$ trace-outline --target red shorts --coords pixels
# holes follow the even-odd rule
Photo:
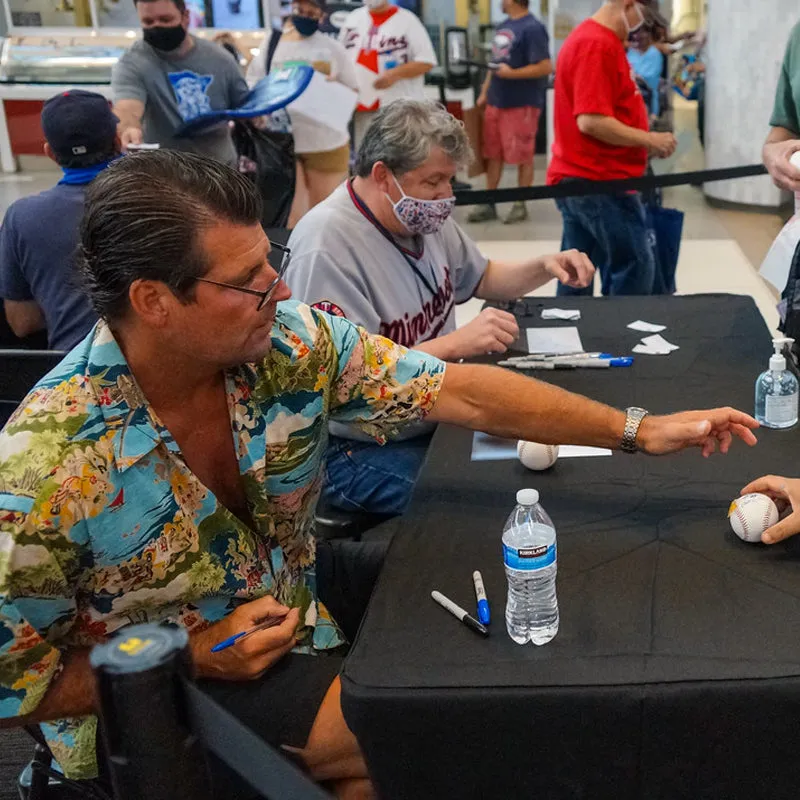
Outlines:
[[[530,163],[534,160],[536,136],[541,109],[531,106],[503,109],[488,105],[485,109],[483,125],[483,154],[484,158],[514,165]]]

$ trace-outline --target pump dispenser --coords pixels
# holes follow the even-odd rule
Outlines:
[[[792,345],[795,340],[788,338],[772,339],[775,350],[769,361],[769,369],[758,377],[755,387],[755,416],[760,424],[768,428],[783,429],[794,426],[798,420],[798,397],[800,390],[797,377],[787,369],[786,359],[782,353],[784,345]]]

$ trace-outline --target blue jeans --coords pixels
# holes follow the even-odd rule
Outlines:
[[[655,276],[655,262],[646,222],[645,208],[638,193],[631,194],[582,196],[555,199],[563,218],[562,250],[577,249],[587,254],[600,273],[603,295],[652,295]],[[559,284],[557,295],[591,295],[594,288],[576,289]]]
[[[431,435],[425,435],[404,441],[391,443],[381,446],[374,442],[362,442],[331,436],[326,455],[326,481],[322,492],[325,501],[336,508],[346,511],[363,511],[380,514],[399,515],[404,512],[411,498],[418,474],[425,460]]]

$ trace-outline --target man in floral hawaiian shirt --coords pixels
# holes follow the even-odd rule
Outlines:
[[[514,437],[619,448],[627,414],[506,371],[481,366],[447,365],[428,354],[407,350],[346,321],[286,300],[290,293],[266,259],[271,246],[260,226],[259,198],[245,178],[226,166],[194,155],[163,151],[123,158],[91,184],[83,226],[81,268],[87,292],[102,321],[29,395],[0,435],[0,714],[6,725],[40,723],[61,766],[70,777],[90,777],[97,773],[94,684],[88,662],[89,648],[129,623],[168,620],[187,627],[197,672],[245,722],[271,743],[293,745],[315,779],[329,783],[339,796],[372,796],[366,766],[341,711],[336,650],[345,643],[345,617],[368,596],[376,559],[344,558],[313,538],[312,523],[330,419],[353,423],[379,440],[426,417]],[[635,443],[645,452],[659,454],[699,445],[706,456],[736,436],[753,445],[755,420],[731,409],[644,418]],[[285,621],[215,655],[210,646],[264,618],[281,614]]]

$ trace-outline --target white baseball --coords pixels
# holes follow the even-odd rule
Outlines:
[[[548,469],[554,465],[558,459],[559,449],[559,445],[548,445],[520,440],[517,446],[517,450],[518,456],[522,464],[529,469],[537,471],[542,471]]]
[[[760,542],[762,533],[777,523],[779,519],[779,512],[774,502],[766,495],[758,493],[751,493],[734,500],[730,507],[728,516],[733,531],[745,542]]]

